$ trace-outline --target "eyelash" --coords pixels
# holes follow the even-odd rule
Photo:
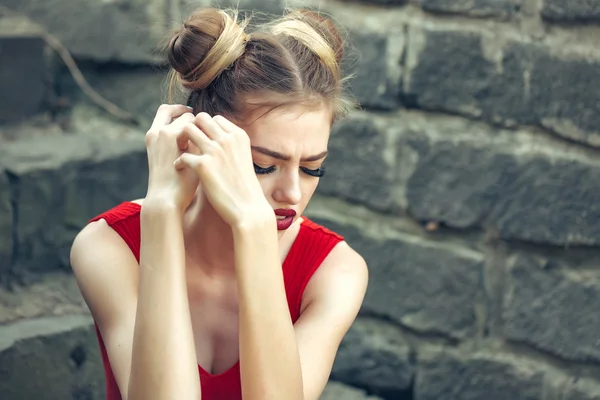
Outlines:
[[[316,177],[323,177],[325,174],[325,168],[326,167],[322,166],[320,168],[316,169],[309,169],[305,167],[300,167],[301,170],[305,173],[311,176]],[[256,164],[254,164],[255,173],[258,174],[267,174],[271,173],[275,171],[275,166],[271,166],[267,168],[265,168],[261,167]]]

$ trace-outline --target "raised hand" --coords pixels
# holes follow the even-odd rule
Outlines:
[[[174,206],[182,213],[192,200],[198,187],[198,177],[193,171],[185,170],[177,170],[173,168],[173,162],[182,154],[183,150],[194,152],[194,147],[182,149],[178,148],[177,139],[187,124],[193,123],[195,118],[188,107],[181,105],[160,105],[151,127],[146,134],[146,144],[149,168],[149,177],[148,190],[144,204],[149,204],[170,207]]]
[[[176,159],[175,168],[181,171],[188,169],[195,171],[200,181],[202,189],[214,208],[229,225],[233,227],[244,224],[249,221],[257,222],[261,219],[271,222],[275,225],[275,217],[273,211],[265,197],[254,171],[249,138],[246,132],[222,116],[211,117],[206,113],[199,113],[194,121],[185,125],[177,139],[180,148],[185,148],[190,141],[199,150],[199,154],[187,151]]]

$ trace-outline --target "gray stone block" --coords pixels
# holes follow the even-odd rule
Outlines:
[[[544,0],[542,5],[541,14],[543,18],[552,21],[600,21],[600,1],[596,0]]]
[[[573,154],[556,152],[540,143],[539,148],[548,151],[536,151],[536,143],[520,145],[508,135],[502,140],[498,131],[495,139],[483,128],[464,126],[463,137],[453,136],[455,127],[450,129],[452,122],[448,120],[446,136],[433,134],[438,123],[426,124],[419,128],[401,128],[403,132],[398,140],[399,154],[412,154],[416,160],[411,171],[406,172],[407,178],[404,189],[409,214],[421,221],[437,221],[453,228],[492,227],[505,239],[557,245],[573,244],[586,245],[600,245],[600,228],[597,222],[600,218],[600,189],[596,186],[600,179],[600,166],[593,160]]]
[[[89,313],[73,274],[69,272],[48,273],[38,276],[39,280],[26,286],[14,285],[9,289],[0,289],[0,326],[20,320],[54,316],[59,316]]]
[[[401,24],[389,29],[383,29],[375,30],[362,27],[351,31],[353,50],[348,52],[346,72],[354,74],[353,78],[349,81],[350,89],[363,108],[389,110],[399,107],[401,100],[401,90],[402,60],[406,39]]]
[[[341,383],[333,381],[330,381],[327,385],[319,400],[382,400],[381,398],[374,396],[369,396],[363,391]]]
[[[141,123],[140,132],[149,128],[159,106],[164,103],[169,103],[169,80],[167,76],[168,69],[148,66],[137,66],[133,67],[120,64],[100,65],[84,65],[82,71],[91,86],[102,96],[123,110],[133,115]],[[60,83],[57,88],[61,95],[75,102],[83,101],[90,103],[88,99],[75,84],[69,73],[65,71],[61,75]],[[185,103],[186,99],[178,95],[171,103]]]
[[[526,361],[507,356],[496,356],[486,353],[476,353],[468,356],[464,356],[448,351],[434,353],[419,360],[415,388],[415,400],[479,400],[483,399],[492,400],[516,399],[523,400],[537,400],[542,399],[544,374]]]
[[[519,10],[522,0],[420,0],[420,5],[424,10],[432,12],[440,13],[463,14],[474,17],[507,17],[515,13]]]
[[[562,51],[558,52],[542,45],[512,41],[501,44],[488,33],[452,30],[448,31],[412,26],[411,31],[404,86],[405,96],[414,100],[415,104],[425,109],[449,112],[511,126],[518,124],[543,126],[560,136],[600,147],[600,94],[590,88],[589,83],[600,79],[600,71],[597,60]]]
[[[339,196],[353,202],[360,202],[379,210],[388,210],[392,206],[393,160],[385,159],[384,154],[389,147],[387,133],[375,125],[368,115],[358,114],[353,114],[353,116],[337,123],[333,129],[329,145],[329,154],[326,161],[327,175],[321,179],[321,183],[318,188],[319,193]]]
[[[587,362],[600,362],[600,344],[598,340],[598,331],[600,327],[600,317],[594,312],[600,305],[600,285],[597,274],[593,277],[574,276],[567,271],[562,272],[557,268],[552,268],[557,264],[549,260],[539,259],[524,255],[518,255],[510,262],[504,310],[505,335],[508,339],[528,344],[565,359]]]
[[[377,239],[364,235],[359,229],[331,220],[321,220],[324,225],[345,236],[346,241],[365,258],[370,270],[369,286],[363,306],[364,311],[396,322],[417,331],[444,335],[459,338],[474,334],[476,327],[476,302],[483,296],[481,284],[483,269],[483,258],[481,254],[454,245],[450,246],[429,241],[418,237],[407,235],[399,235],[395,238]]]
[[[334,380],[361,387],[386,398],[399,398],[411,388],[414,372],[414,366],[411,359],[411,350],[408,344],[404,339],[400,330],[386,323],[376,320],[359,317],[354,323],[342,342],[338,351],[331,376]]]
[[[13,218],[10,183],[6,172],[1,165],[0,168],[0,282],[6,280],[12,263],[13,243]]]
[[[46,46],[41,37],[34,35],[18,36],[6,35],[0,31],[0,54],[3,60],[0,64],[0,109],[0,123],[20,120],[42,111],[48,98],[52,77],[45,53]]]
[[[169,27],[168,23],[173,17],[168,0],[154,0],[146,1],[134,0],[112,1],[80,0],[3,0],[2,4],[10,9],[23,14],[42,26],[47,31],[58,38],[76,58],[91,59],[98,61],[110,61],[115,60],[134,63],[147,62],[154,62],[158,60],[157,53],[158,45],[163,41]]]
[[[96,336],[93,324],[88,316],[67,316],[61,317],[22,321],[0,327],[0,398],[5,400],[40,399],[51,400],[78,399],[101,400],[104,395],[104,375]]]
[[[72,136],[36,137],[36,146],[31,146],[29,140],[9,143],[6,149],[11,160],[9,164],[15,187],[17,240],[12,271],[17,274],[68,267],[70,247],[75,236],[91,217],[123,201],[143,197],[147,186],[147,162],[143,134],[136,138],[113,138],[97,136],[76,135]]]

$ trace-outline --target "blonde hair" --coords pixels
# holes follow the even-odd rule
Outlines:
[[[238,11],[212,8],[201,8],[192,13],[170,39],[168,46],[168,58],[172,68],[170,92],[177,87],[184,89],[188,97],[186,102],[196,112],[205,111],[212,115],[219,114],[238,117],[252,109],[265,106],[273,108],[301,102],[324,103],[331,107],[333,121],[343,116],[354,103],[353,99],[346,94],[340,65],[344,54],[344,43],[338,29],[330,19],[317,12],[306,10],[290,10],[282,17],[271,22],[257,26],[252,32],[248,33],[249,20],[238,21]],[[258,98],[262,99],[257,104],[250,101]]]

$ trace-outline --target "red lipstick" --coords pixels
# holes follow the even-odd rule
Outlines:
[[[293,222],[296,215],[296,211],[292,209],[277,209],[273,211],[277,217],[277,226],[278,230],[286,230],[290,227]]]

